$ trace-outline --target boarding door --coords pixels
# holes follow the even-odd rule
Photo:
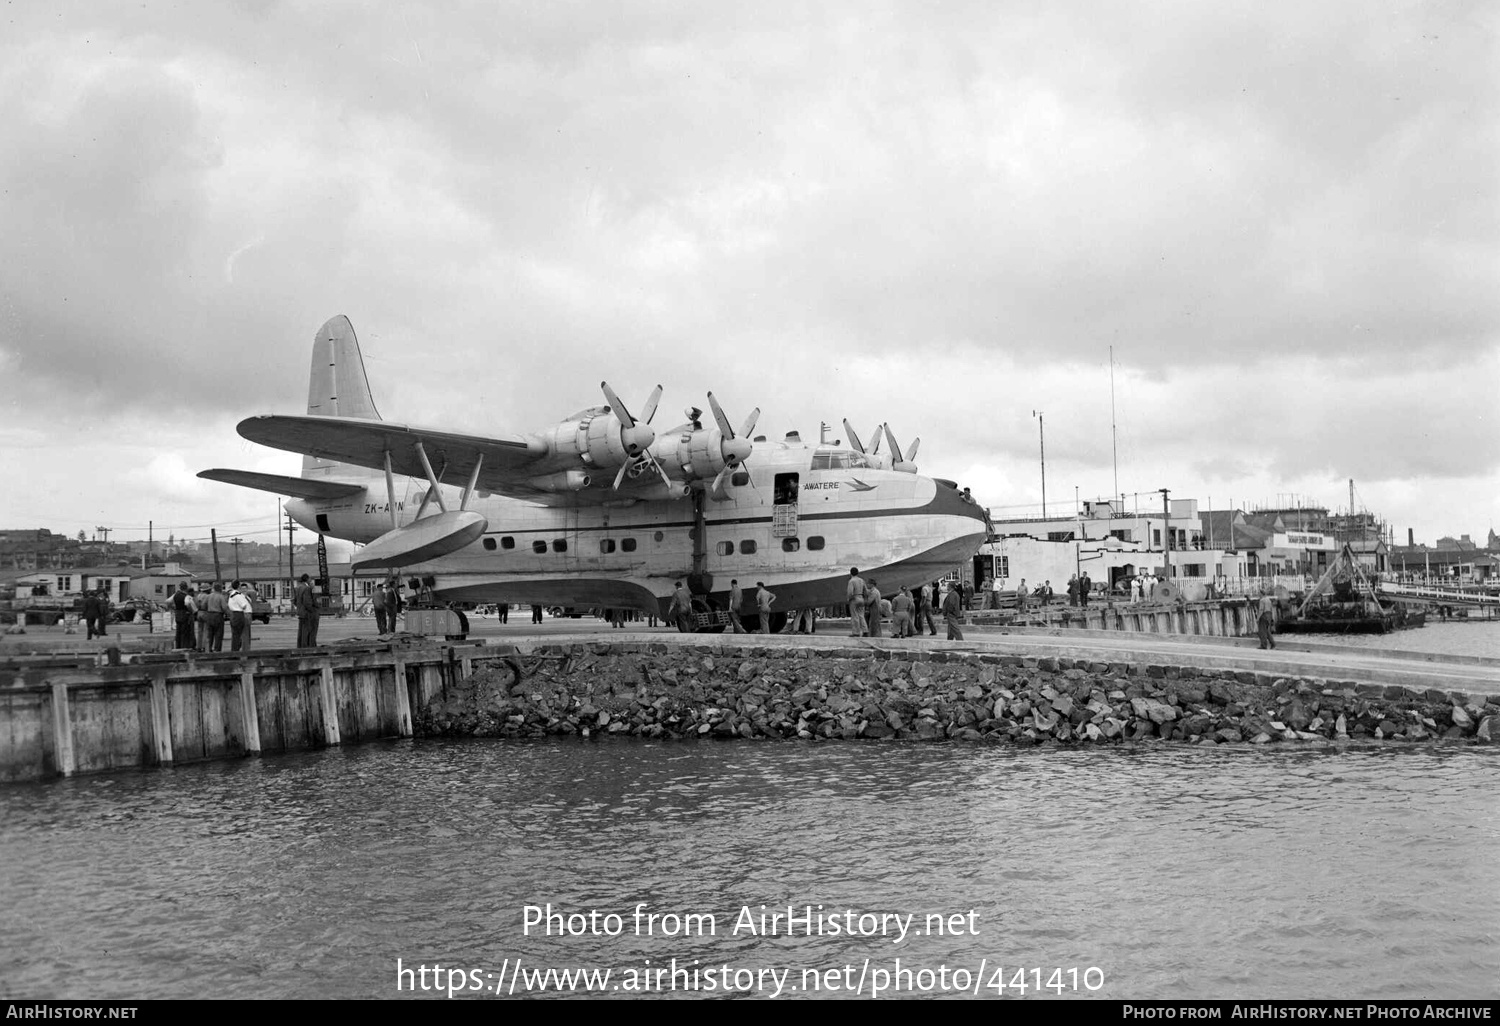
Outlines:
[[[783,473],[774,475],[774,484],[772,538],[795,538],[798,533],[798,520],[797,507],[799,487],[799,473]]]

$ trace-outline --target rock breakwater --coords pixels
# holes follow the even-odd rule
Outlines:
[[[483,667],[435,697],[418,715],[417,732],[437,735],[519,737],[614,734],[654,737],[884,739],[1103,744],[1155,739],[1204,744],[1353,740],[1489,742],[1500,710],[1500,697],[1241,671],[1009,655],[938,652],[911,659],[909,654],[858,649],[684,648],[663,645],[595,644],[541,649]]]

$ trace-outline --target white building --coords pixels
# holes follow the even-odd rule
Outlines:
[[[1014,590],[1024,578],[1029,590],[1048,582],[1058,596],[1065,596],[1070,577],[1087,574],[1096,591],[1101,587],[1115,588],[1139,573],[1151,573],[1173,582],[1189,600],[1206,596],[1209,584],[1246,576],[1245,554],[1211,549],[1205,543],[1196,499],[1171,500],[1165,512],[1118,513],[1110,501],[1087,502],[1073,515],[993,521],[993,540],[984,546],[975,561],[975,578],[999,577],[1002,590]]]

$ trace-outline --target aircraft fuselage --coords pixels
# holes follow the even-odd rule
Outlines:
[[[948,485],[920,475],[869,467],[857,454],[810,445],[760,442],[717,499],[702,492],[672,500],[623,500],[619,505],[579,502],[564,494],[551,504],[479,493],[467,505],[488,522],[474,542],[433,560],[399,567],[399,576],[431,577],[434,594],[447,600],[614,606],[660,611],[668,603],[676,582],[693,575],[697,593],[721,607],[734,578],[749,597],[761,581],[777,596],[776,610],[842,604],[850,567],[876,579],[887,596],[902,586],[930,583],[970,557],[987,537],[983,511]],[[385,480],[365,477],[365,493],[333,501],[289,500],[286,510],[308,529],[355,542],[371,542],[393,528]],[[406,527],[439,511],[435,496],[422,503],[430,484],[418,478],[395,480],[396,525]],[[442,485],[449,509],[459,508],[462,487]],[[697,540],[700,504],[703,539]]]

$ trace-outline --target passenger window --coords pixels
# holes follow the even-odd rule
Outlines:
[[[748,472],[744,471],[736,471],[731,477],[731,483],[735,486],[744,486],[750,484],[750,476]]]
[[[754,554],[757,550],[757,544],[755,540],[751,539],[747,539],[740,542],[740,554]]]
[[[794,552],[800,550],[800,542],[798,538],[792,537],[782,538],[782,547],[784,552]]]
[[[565,539],[556,539],[552,541],[552,550],[555,552],[565,552],[567,549],[567,543]]]
[[[497,541],[492,537],[485,537],[483,540],[483,545],[484,549],[492,551],[497,548]]]
[[[515,548],[515,539],[511,536],[503,536],[500,543],[503,550],[511,550]]]
[[[825,539],[821,536],[810,536],[807,540],[807,548],[814,551],[823,549],[825,544]]]
[[[721,541],[716,544],[716,551],[719,556],[728,556],[733,554],[734,550],[734,543],[731,541]]]
[[[547,550],[546,542],[541,540],[535,540],[532,545],[533,552],[539,554],[545,554]]]
[[[625,552],[632,552],[636,550],[636,540],[633,538],[625,538],[620,541],[621,550]]]
[[[600,552],[605,554],[614,553],[617,544],[611,539],[601,539],[599,543]]]

